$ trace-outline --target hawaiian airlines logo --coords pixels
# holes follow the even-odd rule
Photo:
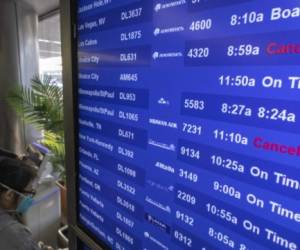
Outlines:
[[[154,118],[150,118],[149,121],[150,124],[158,126],[166,127],[176,129],[178,128],[178,124],[176,122],[163,120]]]

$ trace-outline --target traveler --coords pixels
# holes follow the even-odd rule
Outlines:
[[[20,160],[6,157],[0,157],[0,248],[4,250],[50,250],[53,248],[39,244],[37,244],[33,239],[31,233],[27,227],[22,222],[22,215],[24,215],[34,202],[33,198],[35,194],[34,181],[37,175],[37,172],[35,168],[26,164]]]

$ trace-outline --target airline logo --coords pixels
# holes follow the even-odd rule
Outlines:
[[[172,1],[167,3],[157,3],[154,8],[155,12],[158,12],[165,9],[177,7],[182,5],[186,4],[186,0],[180,0],[176,1]]]

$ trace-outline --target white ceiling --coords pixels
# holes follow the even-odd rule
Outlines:
[[[59,8],[59,0],[24,0],[22,1],[30,5],[34,8],[38,15],[42,15],[58,8]]]

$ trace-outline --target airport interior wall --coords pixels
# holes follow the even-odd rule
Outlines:
[[[18,153],[23,152],[25,143],[32,141],[32,130],[24,125],[16,116],[13,111],[6,102],[6,99],[11,89],[18,84],[26,85],[30,83],[30,79],[35,75],[38,74],[38,49],[37,30],[38,18],[36,12],[21,1],[7,0],[0,0],[0,7],[0,88],[0,147]]]

